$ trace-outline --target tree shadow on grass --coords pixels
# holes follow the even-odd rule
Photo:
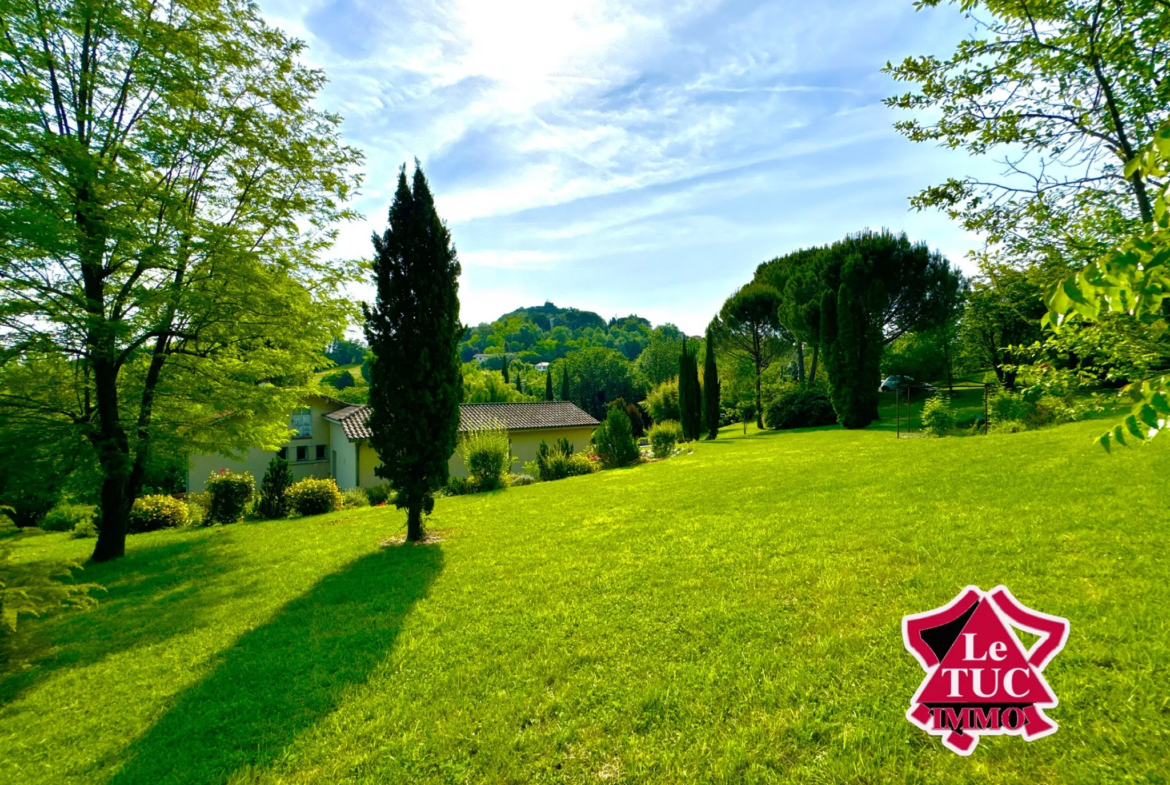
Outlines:
[[[157,644],[198,625],[201,607],[226,599],[225,593],[245,591],[247,587],[221,581],[233,568],[232,560],[214,538],[202,537],[151,547],[136,547],[122,559],[99,564],[90,562],[72,574],[77,583],[95,583],[104,588],[91,594],[99,603],[94,609],[50,614],[43,620],[22,624],[12,645],[12,663],[28,663],[32,667],[12,669],[0,676],[0,706],[8,703],[59,669],[87,665],[132,647]]]
[[[364,682],[392,647],[412,607],[425,596],[444,565],[440,547],[404,545],[378,551],[321,580],[312,590],[285,606],[269,623],[248,633],[223,655],[210,676],[181,695],[167,713],[127,750],[128,761],[112,779],[114,785],[221,782],[240,769],[264,768],[280,755],[297,736],[336,707],[347,688]]]

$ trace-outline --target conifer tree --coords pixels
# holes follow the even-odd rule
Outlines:
[[[688,440],[700,439],[702,430],[701,395],[697,373],[697,362],[695,356],[688,351],[687,342],[684,338],[679,364],[679,402],[681,422],[684,438]]]
[[[714,326],[709,324],[706,333],[706,340],[702,395],[704,425],[707,432],[707,439],[711,440],[717,438],[720,419],[720,396],[721,392],[716,361]]]
[[[373,271],[378,296],[372,309],[364,305],[365,332],[371,353],[369,440],[382,462],[374,471],[396,491],[396,505],[408,511],[407,540],[418,541],[423,537],[422,516],[433,511],[433,494],[448,481],[448,460],[456,448],[462,390],[461,366],[458,345],[464,330],[459,320],[458,279],[461,272],[449,231],[437,214],[427,181],[416,159],[412,187],[408,185],[404,165],[400,170],[397,190],[389,212],[389,227],[383,235],[373,237],[375,253]]]
[[[554,401],[552,375],[551,369],[547,369],[545,376],[545,395],[546,401]]]
[[[561,390],[561,400],[567,402],[571,400],[571,387],[570,382],[569,367],[566,361],[563,367],[563,372]]]
[[[502,370],[503,380],[506,385],[510,384],[509,373],[509,361],[506,353],[502,356],[504,357]]]

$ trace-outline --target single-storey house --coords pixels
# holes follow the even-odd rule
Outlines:
[[[547,372],[549,369],[551,363],[543,361],[535,364],[535,370],[542,372]]]
[[[276,452],[253,448],[239,460],[204,454],[193,455],[189,461],[188,488],[192,491],[202,491],[210,474],[221,468],[251,472],[259,483],[274,453],[287,459],[296,481],[309,477],[334,478],[340,488],[371,487],[384,482],[373,473],[380,461],[368,441],[371,434],[367,426],[370,406],[350,404],[322,396],[312,396],[307,407],[291,414],[290,425],[293,435],[288,444]],[[551,443],[565,437],[578,452],[586,450],[598,421],[570,402],[525,402],[521,403],[477,403],[460,405],[460,434],[501,424],[506,429],[516,461],[512,471],[519,471],[523,463],[534,459],[541,440]],[[469,473],[457,448],[449,460],[450,475],[464,477]]]

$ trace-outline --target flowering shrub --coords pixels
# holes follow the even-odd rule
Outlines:
[[[167,495],[150,495],[135,500],[129,516],[127,533],[143,533],[168,528],[178,528],[188,525],[189,521],[188,507],[184,502]]]
[[[252,498],[255,488],[255,479],[250,472],[235,473],[225,468],[212,473],[206,484],[206,489],[211,497],[206,522],[210,524],[219,523],[233,523],[242,519],[248,503]]]

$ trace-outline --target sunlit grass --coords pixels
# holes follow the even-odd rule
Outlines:
[[[87,567],[82,578],[108,587],[98,609],[26,624],[21,652],[31,664],[0,683],[0,782],[684,782],[1156,782],[1165,775],[1170,744],[1170,636],[1168,444],[1108,456],[1090,444],[1100,422],[1021,434],[971,438],[896,440],[890,430],[759,433],[730,426],[719,440],[666,462],[483,495],[439,500],[431,525],[443,540],[430,546],[380,546],[403,530],[402,514],[382,507],[301,520],[136,536],[123,563]],[[1072,620],[1071,640],[1045,672],[1062,704],[1048,713],[1062,726],[1057,735],[1029,744],[1018,738],[987,738],[970,759],[957,758],[902,716],[922,672],[900,643],[900,616],[942,605],[968,584],[1009,586],[1021,602]],[[46,534],[27,538],[18,549],[21,560],[83,557],[91,544]]]

